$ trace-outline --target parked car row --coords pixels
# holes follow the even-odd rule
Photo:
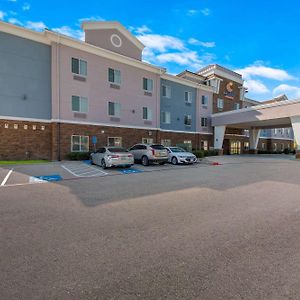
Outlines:
[[[159,144],[137,144],[128,149],[120,147],[103,147],[99,149],[90,155],[91,163],[93,164],[101,166],[103,169],[111,167],[131,167],[135,162],[140,163],[144,166],[148,166],[149,164],[156,163],[163,165],[166,163],[179,164],[190,164],[194,163],[198,160],[195,155],[179,147],[165,147]]]

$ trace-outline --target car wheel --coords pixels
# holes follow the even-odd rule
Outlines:
[[[178,161],[176,157],[174,157],[176,156],[172,157],[171,162],[173,165],[177,165],[178,163]]]
[[[101,163],[101,167],[104,169],[108,168],[107,167],[104,159],[102,159]]]
[[[149,160],[147,156],[143,156],[142,159],[142,165],[144,166],[148,166],[149,164]]]

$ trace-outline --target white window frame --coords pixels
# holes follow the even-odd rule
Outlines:
[[[149,92],[153,92],[153,88],[154,84],[153,79],[145,77],[143,77],[142,86],[143,84],[143,90]],[[146,88],[144,88],[144,81],[145,79],[147,83],[146,84]],[[150,83],[152,84],[149,84]]]
[[[169,147],[173,144],[171,144],[171,139],[161,139],[161,144],[166,147]]]
[[[217,108],[221,110],[225,109],[224,108],[224,99],[220,98],[218,98],[217,101]]]
[[[209,106],[208,105],[208,96],[206,95],[202,95],[201,98],[201,105],[205,107]],[[203,103],[203,99],[205,99],[205,103]]]
[[[153,144],[153,138],[142,138],[142,143],[145,144]]]
[[[189,91],[185,91],[184,93],[184,97],[185,103],[191,104],[192,102],[192,93]],[[187,98],[186,100],[186,96],[187,94]]]
[[[88,99],[87,97],[83,97],[75,95],[72,95],[71,100],[71,106],[72,112],[83,113],[88,113],[89,109],[89,104]],[[73,110],[73,97],[78,97],[79,99],[79,110],[77,111],[78,110]],[[85,101],[86,101],[86,111],[83,111],[82,108],[82,102]]]
[[[167,85],[163,84],[162,87],[162,95],[165,99],[166,98],[170,99],[171,97],[171,87]],[[164,96],[164,88],[166,93]]]
[[[234,109],[236,110],[240,109],[240,103],[234,103]]]
[[[206,117],[201,117],[201,127],[207,128],[208,126],[208,118]]]
[[[117,147],[122,147],[122,137],[107,137],[107,147],[112,147],[116,146],[115,144],[115,143],[114,141],[114,145],[109,145],[109,140],[111,139],[115,139],[113,140],[118,139],[120,140],[120,144],[118,145],[117,146]]]
[[[142,116],[143,120],[148,121],[152,121],[152,110],[148,107],[143,107]],[[144,108],[148,109],[147,110],[147,117],[145,120],[144,115]]]
[[[162,123],[165,124],[171,124],[171,114],[170,112],[162,111]]]
[[[190,115],[185,115],[184,118],[184,125],[187,126],[191,127],[192,123],[192,116]],[[189,121],[190,119],[190,124],[186,124],[185,122],[186,116]]]
[[[79,135],[71,135],[71,152],[89,152],[89,136]],[[79,150],[73,150],[73,148],[75,144],[73,142],[73,137],[79,137]],[[82,147],[82,138],[87,138],[87,150],[83,150]]]
[[[121,80],[122,82],[121,76],[121,72],[120,70],[109,67],[108,70],[108,81],[113,84],[120,86],[121,86]],[[113,76],[113,80],[115,81],[110,81],[109,74],[110,70],[112,70],[114,75]],[[120,81],[116,81],[117,77],[119,80]]]
[[[121,104],[119,102],[115,102],[109,101],[107,103],[107,113],[109,117],[120,117],[121,115]],[[116,111],[119,113],[112,115],[110,114],[109,109],[109,104],[112,103],[114,104],[114,109],[115,113]],[[116,109],[116,104],[118,107],[117,111]]]
[[[209,150],[209,147],[208,140],[201,140],[200,144],[201,148],[201,150]]]
[[[71,60],[71,64],[72,74],[79,75],[83,77],[87,77],[87,62],[86,60],[74,57],[72,57]],[[73,59],[76,60],[78,60],[78,73],[74,72],[73,71],[73,67],[72,62],[73,64]],[[85,63],[86,65],[86,73],[84,74],[82,74],[82,63]]]

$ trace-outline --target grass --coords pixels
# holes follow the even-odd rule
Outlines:
[[[10,160],[12,161],[8,160],[3,160],[1,161],[0,159],[0,165],[9,165],[22,164],[26,165],[27,164],[37,164],[50,162],[47,160]]]

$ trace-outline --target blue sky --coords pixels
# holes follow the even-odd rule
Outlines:
[[[300,24],[299,19],[300,1],[292,0],[285,3],[281,1],[262,1],[254,0],[250,1],[198,0],[168,0],[134,1],[118,0],[110,1],[94,0],[76,1],[0,0],[0,19],[35,30],[41,30],[45,27],[83,40],[83,35],[79,25],[82,20],[118,20],[146,45],[143,58],[147,62],[166,67],[170,73],[176,74],[185,69],[196,71],[203,66],[212,63],[217,63],[242,73],[249,89],[248,97],[258,100],[269,99],[284,92],[291,98],[300,98]]]

